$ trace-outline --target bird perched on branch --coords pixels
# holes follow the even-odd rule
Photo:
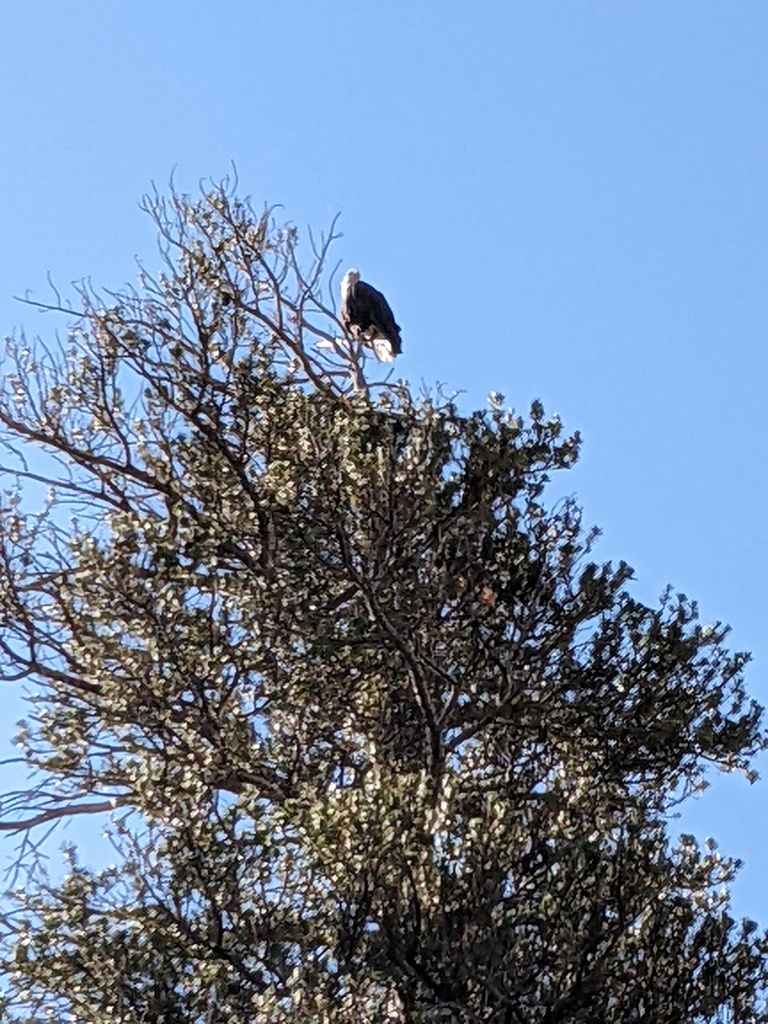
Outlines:
[[[392,311],[387,301],[379,291],[360,279],[359,270],[352,268],[344,275],[341,284],[341,297],[342,301],[340,319],[346,331],[371,346],[377,358],[382,362],[391,362],[402,350],[400,328],[395,321]]]

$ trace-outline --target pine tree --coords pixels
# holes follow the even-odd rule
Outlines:
[[[746,772],[761,745],[760,710],[743,691],[745,656],[725,650],[726,627],[700,625],[694,603],[669,591],[654,609],[632,598],[629,567],[590,561],[593,539],[574,500],[547,502],[547,478],[577,459],[579,442],[535,401],[524,419],[493,395],[487,410],[466,414],[442,395],[418,395],[390,379],[340,329],[324,293],[334,232],[313,245],[307,268],[297,258],[297,233],[241,203],[224,184],[193,200],[176,194],[145,203],[161,231],[162,273],[142,271],[139,290],[104,298],[83,286],[67,337],[57,345],[11,340],[0,410],[7,466],[0,542],[0,638],[6,679],[27,680],[34,696],[18,737],[35,785],[2,803],[1,828],[32,843],[42,827],[78,814],[107,813],[118,867],[90,870],[69,847],[63,878],[49,878],[33,860],[3,922],[4,1020],[154,1024],[440,1022],[527,1024],[617,1022],[765,1021],[766,939],[752,922],[731,919],[727,887],[738,866],[689,836],[673,843],[667,820],[676,803],[703,785],[707,765]],[[51,490],[38,509],[29,507],[41,485]]]

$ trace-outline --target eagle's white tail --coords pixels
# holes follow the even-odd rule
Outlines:
[[[389,363],[394,361],[394,356],[390,342],[386,339],[378,335],[371,340],[371,344],[375,355],[380,362]]]

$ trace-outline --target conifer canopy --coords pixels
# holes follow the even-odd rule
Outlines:
[[[30,689],[29,712],[17,739],[32,774],[29,787],[1,799],[0,828],[19,839],[19,877],[0,923],[3,1021],[141,1024],[432,1024],[532,1024],[765,1021],[766,940],[754,923],[731,918],[727,887],[738,865],[690,837],[676,840],[669,813],[703,784],[709,766],[746,772],[762,741],[759,708],[744,695],[744,656],[725,649],[726,627],[699,624],[695,603],[669,591],[654,608],[633,598],[628,565],[592,561],[593,540],[575,500],[548,501],[547,478],[575,464],[580,442],[537,402],[521,417],[493,394],[486,410],[467,413],[439,393],[416,394],[345,334],[336,316],[330,261],[336,234],[299,243],[297,231],[239,201],[225,182],[192,199],[174,193],[146,201],[161,238],[161,269],[142,269],[138,289],[104,297],[84,285],[68,314],[66,338],[8,341],[0,414],[4,484],[0,522],[0,643],[3,678]],[[101,814],[117,852],[115,867],[96,871],[68,847],[64,871],[47,875],[35,852],[49,827],[74,816]]]

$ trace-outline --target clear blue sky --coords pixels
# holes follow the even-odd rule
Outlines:
[[[154,258],[154,235],[136,204],[153,180],[163,189],[173,171],[183,190],[237,166],[243,193],[284,206],[287,218],[320,230],[341,210],[344,235],[336,254],[387,293],[403,328],[404,354],[397,369],[414,383],[441,381],[476,406],[495,388],[520,409],[536,396],[586,437],[582,462],[561,485],[579,495],[588,520],[604,527],[600,556],[627,559],[637,570],[636,594],[651,603],[668,581],[699,601],[703,619],[731,622],[735,647],[754,651],[750,690],[768,703],[766,396],[768,372],[768,4],[763,0],[644,0],[640,3],[552,0],[388,0],[384,4],[347,0],[248,0],[106,3],[101,0],[5,0],[0,11],[0,333],[20,324],[45,334],[59,325],[12,301],[15,293],[47,297],[46,273],[60,286],[84,276],[112,288],[134,279],[134,255]],[[718,837],[722,849],[747,861],[736,890],[736,910],[768,922],[762,867],[768,785],[727,778],[686,815],[685,827]],[[11,721],[20,715],[16,695],[8,689],[0,697]]]

